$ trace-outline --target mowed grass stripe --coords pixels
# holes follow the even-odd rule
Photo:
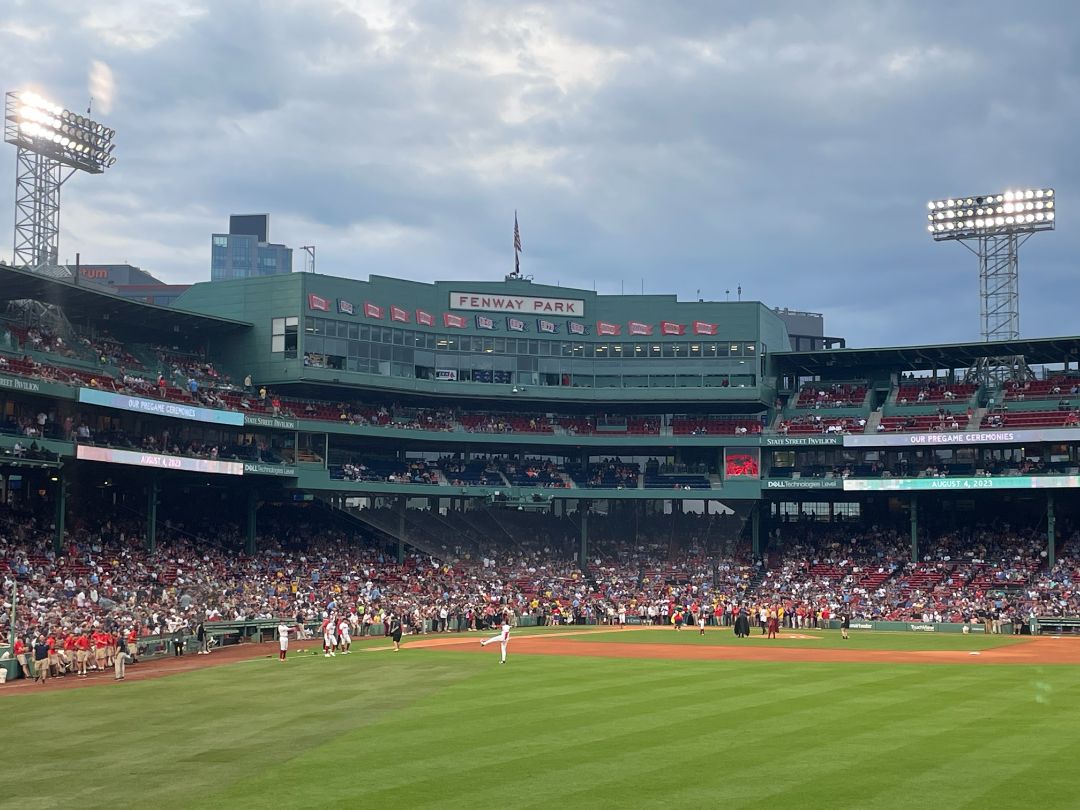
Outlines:
[[[321,745],[335,729],[351,730],[406,707],[412,701],[470,673],[459,666],[435,659],[393,672],[395,689],[386,690],[387,677],[367,668],[340,666],[320,658],[328,666],[304,668],[291,675],[292,661],[282,665],[275,661],[227,665],[164,679],[46,693],[31,693],[4,703],[9,739],[18,741],[14,760],[33,767],[0,769],[0,790],[4,796],[19,795],[21,808],[53,808],[67,792],[54,769],[40,764],[53,763],[63,772],[77,771],[80,806],[114,806],[117,786],[127,780],[150,780],[155,784],[154,799],[159,806],[189,806],[195,796],[193,787],[210,792],[284,762],[306,749]],[[54,733],[38,733],[43,725],[60,729]]]
[[[766,782],[730,778],[717,785],[717,764],[727,761],[736,771],[752,772],[773,763],[782,780],[795,785],[796,806],[836,806],[836,795],[814,798],[812,787],[830,760],[839,761],[831,751],[839,731],[824,731],[841,716],[847,718],[841,736],[863,735],[892,742],[863,751],[863,758],[890,758],[889,748],[900,748],[911,736],[904,726],[926,715],[926,691],[935,689],[955,706],[979,702],[978,694],[971,689],[970,669],[943,668],[824,667],[809,665],[787,669],[789,698],[771,702],[771,712],[739,695],[743,687],[752,696],[764,683],[757,673],[746,683],[729,678],[732,688],[728,701],[740,698],[751,715],[720,723],[721,708],[673,723],[672,708],[650,717],[650,727],[571,744],[582,729],[561,715],[544,717],[546,723],[563,726],[555,736],[562,740],[531,739],[524,711],[514,718],[506,717],[499,702],[497,715],[530,742],[523,751],[511,743],[468,747],[467,734],[440,739],[437,745],[416,749],[415,740],[395,740],[394,726],[423,727],[419,719],[393,717],[367,731],[380,736],[379,746],[391,763],[399,752],[408,758],[410,777],[399,782],[378,769],[369,780],[380,787],[373,791],[367,786],[352,795],[380,806],[529,806],[532,797],[543,796],[540,804],[557,800],[568,806],[650,806],[638,803],[649,797],[686,799],[721,791],[731,806],[753,806],[777,779],[773,776]],[[864,685],[871,695],[889,695],[897,688],[908,694],[894,720],[880,712],[848,713],[838,701],[813,702],[823,695],[797,695],[812,674],[820,673],[837,693],[849,690],[854,699],[864,700],[849,674],[853,670],[876,670]],[[847,778],[857,794],[867,798],[865,780]],[[451,687],[455,699],[471,682]],[[471,722],[468,709],[454,731]],[[426,710],[427,700],[411,708],[409,714]],[[932,727],[923,736],[923,743],[940,732]],[[704,775],[703,785],[687,777],[696,772]],[[794,714],[806,715],[805,723],[792,724]],[[894,805],[909,806],[910,792]],[[428,752],[433,746],[444,753],[434,759]],[[633,725],[635,718],[622,715],[626,724]],[[446,750],[452,753],[450,765],[444,761]],[[956,695],[967,692],[969,697],[956,701]],[[690,755],[696,745],[703,753]],[[490,733],[481,728],[480,740]],[[614,773],[610,783],[603,776]]]
[[[714,668],[704,664],[672,666],[671,662],[616,662],[620,665],[579,663],[602,674],[611,685],[600,690],[582,689],[578,699],[551,703],[528,690],[529,699],[500,700],[498,704],[466,695],[478,682],[459,683],[438,697],[445,702],[436,712],[444,717],[446,705],[461,707],[461,716],[439,740],[440,756],[417,750],[412,728],[428,725],[431,699],[416,705],[411,713],[425,712],[425,718],[389,718],[369,733],[378,735],[380,750],[389,764],[404,755],[417,764],[418,775],[381,765],[366,770],[377,790],[363,789],[363,799],[378,804],[408,795],[410,806],[418,806],[430,796],[445,804],[448,795],[465,794],[474,802],[496,801],[499,788],[490,796],[484,791],[485,775],[493,769],[512,774],[522,795],[541,788],[556,794],[558,786],[579,783],[569,764],[581,758],[589,769],[600,745],[614,758],[625,760],[640,749],[643,758],[631,764],[637,771],[655,761],[667,762],[673,733],[685,739],[697,734],[722,734],[744,722],[759,722],[774,714],[789,734],[799,712],[810,715],[806,726],[816,725],[816,694],[846,689],[850,682],[869,679],[850,668],[840,668],[828,681],[777,700],[775,688],[730,689],[724,694],[700,686]],[[527,767],[547,750],[557,763],[558,785],[533,784]],[[346,757],[335,750],[364,743],[341,738],[317,753],[320,760],[334,762]],[[615,677],[635,669],[658,673],[657,677],[638,678],[636,685],[646,687],[640,698],[630,703],[624,695],[636,693],[632,679]],[[775,665],[770,677],[779,687],[784,677],[783,668]],[[875,682],[894,678],[889,673],[876,673],[868,677]],[[589,672],[575,672],[579,683],[590,684]],[[462,762],[461,750],[469,750],[469,762]],[[508,738],[504,729],[512,726],[515,736]],[[346,779],[337,789],[349,790]],[[514,687],[528,687],[515,679]]]
[[[849,741],[861,744],[861,753],[843,750],[830,742],[827,757],[823,756],[806,777],[822,795],[819,804],[809,798],[806,784],[795,784],[780,789],[777,785],[759,790],[756,799],[744,805],[736,802],[730,806],[755,808],[792,806],[875,807],[910,806],[921,801],[931,806],[953,806],[954,799],[948,797],[956,783],[956,769],[968,756],[974,761],[1005,763],[1005,751],[998,749],[999,735],[985,735],[983,726],[1001,727],[1001,715],[1014,710],[995,695],[989,699],[966,686],[942,689],[939,679],[929,683],[914,684],[916,691],[907,702],[914,704],[897,719],[879,712],[874,728],[860,738]],[[953,772],[951,783],[932,783],[923,776],[929,770],[939,766]],[[850,778],[855,767],[874,773],[869,790],[866,780]],[[781,779],[790,776],[789,763],[785,762]],[[924,686],[934,690],[928,699]],[[901,786],[886,796],[891,786]],[[790,743],[799,743],[798,735]]]

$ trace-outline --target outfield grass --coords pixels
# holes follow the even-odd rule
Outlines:
[[[768,639],[755,629],[748,639],[735,638],[732,628],[707,628],[705,636],[700,635],[696,628],[677,631],[671,628],[651,628],[603,631],[572,636],[566,640],[593,642],[624,642],[662,644],[719,645],[755,649],[766,647],[822,649],[889,650],[903,651],[918,650],[966,650],[979,651],[1028,642],[1033,638],[1024,636],[945,633],[920,633],[912,632],[851,630],[849,640],[843,640],[839,630],[782,630],[781,635],[799,635],[807,638],[784,638]]]
[[[27,691],[0,699],[6,730],[0,777],[0,801],[22,808],[115,806],[116,802],[150,802],[156,807],[590,808],[691,807],[756,808],[1076,808],[1080,797],[1074,774],[1080,745],[1080,682],[1076,667],[752,663],[514,656],[502,667],[496,654],[413,648],[400,653],[372,652],[337,658],[299,657],[283,665],[265,658],[154,680],[38,693]],[[650,644],[652,633],[625,633]]]

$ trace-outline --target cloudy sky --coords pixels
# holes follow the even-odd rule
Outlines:
[[[479,0],[107,0],[6,0],[0,7],[0,69],[11,89],[30,87],[71,108],[83,108],[92,93],[95,116],[118,130],[117,165],[102,177],[77,176],[64,188],[60,259],[134,263],[173,283],[209,279],[210,232],[226,229],[229,213],[270,212],[273,241],[317,246],[319,272],[356,277],[382,273],[416,279],[498,279],[512,267],[512,213],[518,209],[524,246],[523,269],[540,281],[614,292],[668,292],[724,300],[727,289],[775,306],[825,312],[827,331],[862,346],[979,338],[977,266],[958,243],[933,244],[924,230],[926,199],[1028,186],[1055,185],[1062,204],[1057,232],[1034,237],[1021,251],[1021,330],[1026,337],[1080,333],[1076,302],[1080,293],[1080,4],[1073,2],[769,2],[610,0],[522,3]],[[13,147],[0,170],[0,224],[12,222]],[[0,256],[10,256],[10,237],[0,237]]]

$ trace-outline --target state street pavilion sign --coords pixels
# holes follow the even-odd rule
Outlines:
[[[450,291],[449,296],[449,308],[455,310],[478,311],[510,313],[560,315],[575,318],[585,317],[585,301],[581,299],[555,298],[520,295]]]

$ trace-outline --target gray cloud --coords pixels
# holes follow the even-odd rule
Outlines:
[[[173,282],[208,278],[209,236],[231,212],[270,211],[275,237],[293,245],[318,244],[320,272],[362,277],[373,272],[415,278],[499,278],[509,267],[512,211],[520,210],[526,269],[539,280],[611,291],[645,289],[717,298],[741,283],[745,297],[826,314],[828,330],[861,345],[973,339],[979,334],[975,260],[957,245],[933,245],[923,230],[923,203],[931,197],[1053,182],[1064,202],[1058,231],[1032,239],[1022,252],[1022,329],[1028,335],[1074,333],[1076,202],[1080,185],[1073,143],[1080,124],[1080,10],[1064,0],[1024,8],[1000,2],[771,4],[630,1],[537,3],[360,1],[255,3],[18,1],[0,10],[1,68],[13,86],[33,85],[71,107],[81,106],[94,60],[110,66],[116,87],[108,123],[118,129],[118,165],[103,177],[77,177],[65,188],[61,254],[93,261],[129,260]],[[0,188],[12,186],[13,157],[0,163]]]

